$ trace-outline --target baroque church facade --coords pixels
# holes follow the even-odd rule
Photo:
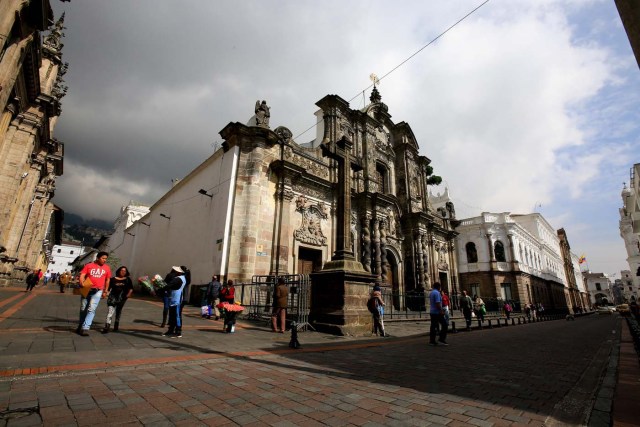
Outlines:
[[[28,270],[40,268],[45,270],[50,259],[52,246],[61,240],[63,212],[51,201],[55,191],[55,179],[63,173],[64,144],[53,137],[53,131],[61,110],[61,100],[67,89],[62,78],[69,64],[62,62],[62,45],[64,14],[54,25],[53,12],[48,0],[28,1],[0,1],[0,70],[0,197],[0,285],[8,284],[11,279],[22,279]],[[48,34],[42,38],[41,32],[48,30]]]
[[[269,109],[264,102],[256,104],[256,114],[247,124],[229,123],[220,133],[224,140],[223,147],[176,184],[139,219],[121,232],[111,248],[136,275],[159,273],[178,263],[191,267],[193,283],[207,283],[213,274],[247,284],[257,275],[309,274],[320,271],[331,258],[338,244],[337,223],[342,220],[351,234],[352,253],[375,281],[395,294],[394,304],[404,309],[404,294],[427,289],[437,280],[453,295],[458,292],[455,238],[455,210],[450,202],[439,207],[430,204],[429,184],[440,182],[432,173],[430,159],[420,154],[418,142],[407,122],[394,123],[375,86],[369,104],[361,110],[352,109],[340,96],[328,95],[317,102],[319,122],[315,140],[302,144],[294,141],[292,132],[282,125],[271,130]],[[340,173],[338,161],[322,154],[327,145],[342,140],[350,149],[347,173]],[[348,218],[342,218],[336,188],[348,188],[351,207]],[[346,175],[349,183],[340,182]]]

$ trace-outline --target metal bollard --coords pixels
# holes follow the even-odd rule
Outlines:
[[[291,339],[289,345],[290,348],[297,349],[301,348],[300,344],[298,340],[297,321],[296,323],[295,321],[291,323]]]
[[[488,328],[491,329],[493,328],[492,321],[490,318],[488,321]]]
[[[515,325],[515,319],[514,318],[510,319],[512,320],[512,325]]]
[[[482,322],[479,318],[478,320],[478,327],[479,329],[483,329]]]
[[[458,332],[455,325],[455,321],[451,321],[451,333],[456,333]]]

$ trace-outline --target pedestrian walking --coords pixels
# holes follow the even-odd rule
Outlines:
[[[481,325],[484,321],[484,317],[486,314],[486,307],[484,302],[480,296],[476,295],[474,295],[474,310],[477,317],[481,323]]]
[[[465,319],[466,325],[467,330],[470,330],[471,326],[472,318],[473,302],[471,298],[468,294],[466,290],[463,290],[462,294],[463,294],[460,301],[460,305]]]
[[[503,309],[505,313],[506,319],[509,321],[512,310],[512,308],[509,302],[505,302],[503,306]]]
[[[288,303],[288,297],[289,291],[284,279],[285,278],[279,277],[275,288],[274,295],[272,315],[271,317],[272,321],[272,331],[277,332],[284,333],[286,328],[286,319]]]
[[[220,311],[217,306],[220,302],[220,291],[222,288],[222,286],[216,275],[212,275],[212,280],[209,284],[207,290],[207,296],[210,309],[209,314],[209,319],[211,315],[211,310],[213,310],[214,318],[215,320],[219,320],[220,316]]]
[[[112,321],[115,313],[115,321],[113,325],[113,331],[118,333],[120,319],[123,308],[127,300],[133,292],[133,284],[130,278],[130,273],[126,266],[121,266],[116,271],[116,276],[110,279],[109,288],[109,294],[107,299],[108,311],[104,327],[101,333],[105,334],[109,332]]]
[[[45,286],[47,285],[51,278],[51,274],[50,270],[46,270],[48,271],[44,274],[43,285]]]
[[[221,304],[226,302],[228,304],[235,305],[235,289],[233,280],[228,280],[222,284],[223,286],[220,292],[220,296]],[[221,314],[223,318],[223,330],[232,333],[235,329],[235,320],[237,313],[230,311],[225,309]]]
[[[448,327],[450,320],[450,301],[449,296],[447,291],[443,290],[441,293],[442,299],[442,303],[444,311],[445,322]]]
[[[446,346],[449,344],[446,342],[447,332],[447,326],[444,317],[444,310],[442,302],[442,296],[440,292],[441,284],[438,282],[434,282],[433,285],[432,290],[429,296],[430,302],[430,345],[435,346],[439,344]],[[436,337],[438,326],[439,325],[440,329],[438,342],[436,342]]]
[[[528,321],[532,320],[531,319],[531,314],[532,310],[531,309],[531,305],[527,303],[524,308],[525,315]]]
[[[106,263],[108,256],[107,252],[102,251],[97,254],[95,261],[85,265],[81,271],[79,280],[82,285],[88,278],[91,283],[91,288],[86,296],[81,295],[79,321],[76,331],[80,336],[87,336],[95,315],[98,306],[101,299],[105,297],[109,291],[109,280],[111,277],[111,272],[110,268]]]
[[[383,337],[387,336],[384,329],[384,308],[385,304],[382,298],[380,285],[375,285],[372,290],[371,294],[367,303],[367,307],[372,315],[373,326],[372,333],[379,336]]]
[[[66,270],[60,275],[60,276],[58,280],[59,288],[60,288],[60,292],[63,293],[65,292],[65,289],[68,285],[70,283],[71,277],[70,273]]]
[[[187,282],[184,270],[178,266],[173,266],[171,271],[175,274],[168,274],[170,281],[166,282],[169,295],[169,311],[168,330],[162,335],[174,338],[182,338],[182,327],[181,306],[183,299],[183,292]]]
[[[26,281],[27,286],[25,292],[31,292],[36,285],[38,284],[39,280],[39,276],[40,270],[37,271],[35,270],[27,276],[25,281]]]

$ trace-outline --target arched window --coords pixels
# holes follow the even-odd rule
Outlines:
[[[468,263],[477,263],[478,259],[476,247],[474,243],[472,242],[468,242],[465,247],[466,248],[467,260]]]
[[[501,241],[496,241],[494,245],[494,249],[496,260],[499,262],[505,262],[506,260],[504,248],[504,246]]]

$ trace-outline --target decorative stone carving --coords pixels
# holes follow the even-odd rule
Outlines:
[[[311,244],[311,245],[322,246],[326,245],[327,239],[322,232],[321,225],[321,221],[327,218],[327,209],[325,203],[312,204],[310,205],[308,200],[303,194],[296,199],[296,210],[302,213],[302,222],[300,228],[294,231],[294,237],[301,242]]]
[[[453,202],[449,201],[445,203],[446,209],[449,214],[449,218],[455,219],[455,210]]]
[[[438,242],[436,245],[436,249],[438,258],[438,262],[437,266],[439,270],[443,270],[444,271],[448,270],[448,263],[446,257],[447,254],[446,243],[442,242]]]
[[[311,197],[318,199],[328,199],[330,196],[329,190],[320,187],[310,186],[312,185],[292,184],[292,190],[299,194],[305,194]]]
[[[362,262],[364,267],[366,271],[371,272],[371,244],[369,219],[365,214],[361,220],[362,224],[361,226],[362,238]]]
[[[265,128],[269,129],[270,111],[270,107],[268,107],[266,101],[263,99],[261,103],[258,99],[255,105],[256,125]]]
[[[353,137],[355,133],[352,126],[350,122],[343,118],[340,122],[340,129],[342,132],[343,136],[346,136],[349,140],[353,141]]]
[[[383,219],[380,222],[380,240],[381,262],[381,276],[383,283],[388,283],[388,275],[390,267],[388,262],[387,255],[387,221]]]
[[[280,139],[286,143],[288,143],[292,141],[293,134],[292,133],[288,128],[283,126],[280,126],[276,128],[274,132],[277,134]]]
[[[296,154],[290,146],[285,147],[283,155],[286,160],[305,169],[307,173],[324,179],[328,179],[329,175],[329,169],[327,165],[321,162]]]
[[[423,256],[423,261],[422,259],[423,264],[424,276],[425,285],[429,285],[430,282],[429,277],[428,271],[429,271],[428,267],[429,257],[428,243],[428,239],[427,235],[422,235],[421,237],[421,241]]]

